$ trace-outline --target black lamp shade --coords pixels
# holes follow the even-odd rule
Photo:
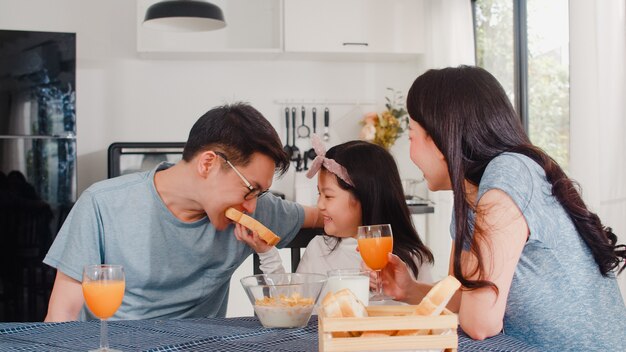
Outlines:
[[[145,26],[151,28],[173,31],[207,31],[219,29],[225,27],[226,25],[222,11],[218,6],[204,1],[192,0],[168,0],[156,3],[152,5],[147,9],[144,21]]]

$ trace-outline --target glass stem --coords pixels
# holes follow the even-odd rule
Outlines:
[[[105,351],[107,351],[109,347],[108,342],[108,337],[107,320],[105,319],[101,319],[100,322],[100,350]]]
[[[381,270],[377,270],[375,271],[376,273],[376,296],[379,297],[383,296],[383,292],[381,274]]]

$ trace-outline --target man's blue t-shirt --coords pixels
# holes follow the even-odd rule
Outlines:
[[[226,314],[230,278],[239,265],[252,253],[252,249],[235,238],[232,224],[222,231],[217,231],[207,217],[191,223],[184,222],[176,218],[167,208],[156,191],[154,180],[155,171],[167,168],[172,164],[161,164],[155,170],[127,175],[99,182],[86,189],[72,209],[43,262],[81,282],[83,265],[104,263],[124,265],[126,279],[126,290],[122,305],[112,319],[186,318],[195,317],[222,317]],[[268,194],[259,199],[253,216],[282,238],[278,247],[282,247],[292,240],[304,222],[304,209],[299,205]],[[84,306],[80,319],[93,317]]]
[[[504,315],[504,333],[520,339],[545,351],[626,351],[626,310],[613,272],[607,277],[602,276],[589,248],[580,236],[568,214],[553,195],[544,171],[536,162],[524,155],[504,152],[489,163],[481,179],[478,192],[478,200],[489,190],[496,189],[503,191],[513,200],[522,213],[528,225],[530,233],[514,273]],[[454,239],[454,225],[451,230]],[[475,216],[471,212],[470,221]]]

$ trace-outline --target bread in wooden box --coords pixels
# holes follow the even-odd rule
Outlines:
[[[368,317],[356,318],[350,318],[338,317],[332,318],[324,316],[324,312],[320,309],[318,319],[319,345],[319,351],[402,351],[422,349],[431,349],[451,351],[456,351],[458,343],[458,337],[457,333],[458,319],[456,315],[446,310],[441,315],[433,317],[413,315],[416,306],[367,306]],[[420,330],[446,330],[446,335],[436,335],[432,333],[424,335],[390,336],[380,331],[389,330],[396,331],[415,330],[416,326]],[[352,331],[362,332],[361,337],[355,337],[348,333]],[[338,332],[343,332],[342,337],[334,334]]]
[[[320,351],[400,350],[423,348],[443,349],[455,351],[458,343],[458,338],[456,331],[458,324],[458,317],[444,308],[461,284],[454,277],[448,277],[441,281],[427,294],[418,306],[371,306],[366,308],[366,312],[358,317],[337,313],[341,308],[321,309],[318,318]],[[343,293],[344,300],[350,300],[349,295]],[[327,295],[327,302],[332,302],[332,298]],[[447,335],[440,335],[441,331],[446,331]],[[437,334],[433,334],[432,329],[436,329]]]
[[[324,298],[322,302],[321,308],[324,312],[325,316],[336,318],[341,317],[367,317],[367,312],[366,308],[363,304],[349,289],[343,289],[335,293],[329,292]],[[358,336],[356,332],[336,332],[332,334],[335,337],[339,337]]]
[[[454,276],[448,276],[433,286],[433,287],[416,307],[414,314],[426,316],[439,316],[461,285],[459,281]],[[398,332],[397,336],[416,335],[424,335],[430,332],[427,330],[407,330],[405,331]]]

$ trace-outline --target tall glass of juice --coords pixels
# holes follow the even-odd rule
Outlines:
[[[120,265],[100,264],[94,265],[86,265],[83,270],[83,276],[82,287],[86,305],[93,314],[100,319],[100,348],[92,351],[104,352],[105,351],[117,351],[119,350],[110,349],[108,344],[107,319],[114,315],[121,304],[123,299],[125,288],[125,279],[123,267]]]
[[[380,301],[391,300],[392,297],[385,296],[382,290],[382,282],[380,276],[380,271],[387,265],[388,259],[388,254],[392,252],[393,246],[393,240],[391,224],[381,224],[379,225],[367,225],[358,227],[357,236],[358,246],[360,254],[366,265],[375,272],[376,278],[376,290],[373,295],[368,299],[371,301]]]

